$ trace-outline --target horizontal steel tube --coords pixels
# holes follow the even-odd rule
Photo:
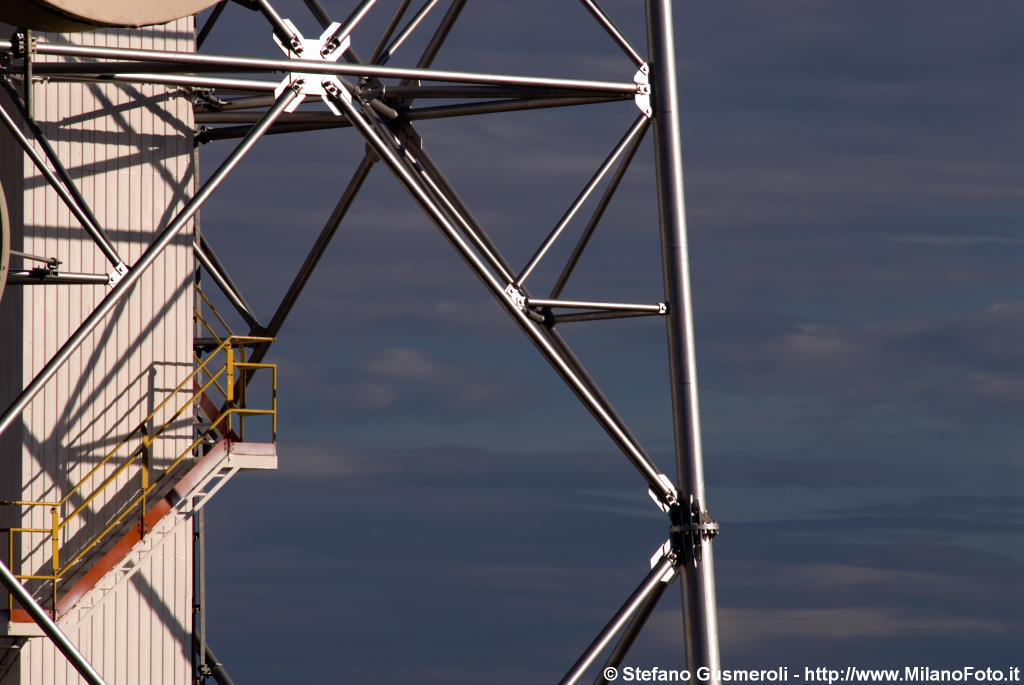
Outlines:
[[[194,139],[198,145],[220,140],[228,140],[241,138],[248,134],[252,127],[247,125],[208,128],[204,127],[196,133]],[[267,130],[266,135],[271,135],[322,130],[349,127],[348,121],[340,120],[333,123],[305,123],[283,124],[276,125]]]
[[[647,575],[644,580],[630,596],[625,603],[604,628],[560,682],[560,685],[571,685],[577,682],[615,635],[645,601],[649,596],[655,592],[662,583],[662,579],[669,571],[673,570],[673,559],[665,555]]]
[[[256,123],[262,116],[263,112],[253,111],[207,111],[205,112],[197,112],[194,119],[196,124],[239,123]],[[329,123],[339,121],[339,117],[329,112],[298,112],[282,115],[279,120],[280,124],[291,123]]]
[[[615,311],[591,311],[589,312],[584,312],[556,315],[552,317],[553,323],[556,325],[564,323],[581,322],[602,320],[656,316],[664,315],[657,312]]]
[[[637,86],[633,83],[510,75],[488,73],[393,67],[374,65],[350,64],[298,59],[292,60],[203,55],[180,52],[72,45],[38,42],[36,48],[37,54],[177,63],[183,67],[203,66],[231,70],[251,70],[310,73],[435,81],[443,81],[503,85],[546,87],[609,93],[635,94]],[[0,51],[13,49],[11,40],[0,40]]]
[[[50,271],[46,269],[35,269],[33,270],[14,270],[8,271],[7,280],[7,285],[68,284],[88,284],[107,285],[110,281],[110,276],[105,274],[73,273],[68,272]]]
[[[263,92],[274,93],[280,82],[265,81],[250,79],[240,79],[173,74],[141,73],[85,74],[56,74],[48,77],[49,81],[86,82],[96,82],[141,83],[217,89],[240,93]]]
[[[569,97],[565,98],[507,99],[497,101],[450,105],[412,109],[399,113],[402,118],[413,121],[506,112],[569,106],[585,105],[618,100],[620,98],[584,98]]]
[[[483,99],[536,98],[547,97],[551,98],[572,97],[614,97],[624,99],[631,99],[633,94],[623,93],[611,95],[606,93],[587,94],[571,90],[534,87],[478,86],[400,86],[392,86],[384,85],[381,92],[381,98],[410,99],[469,99],[478,98]]]
[[[533,306],[553,308],[570,308],[616,310],[657,313],[663,313],[667,307],[664,303],[648,304],[584,301],[535,298],[527,298],[527,306]]]
[[[25,589],[4,563],[0,560],[0,579],[21,606],[23,606],[35,622],[44,632],[78,672],[91,685],[105,685],[103,679],[36,601]]]

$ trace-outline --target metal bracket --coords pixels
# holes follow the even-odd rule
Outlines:
[[[689,497],[689,506],[684,509],[683,504],[677,504],[670,508],[669,514],[671,523],[670,530],[670,539],[678,555],[690,564],[695,567],[702,558],[702,543],[715,537],[720,531],[719,525],[692,493]]]
[[[677,574],[678,558],[677,554],[673,549],[671,539],[665,541],[650,559],[650,565],[652,569],[658,565],[662,559],[667,557],[671,559],[673,563],[672,568],[667,571],[660,579],[662,583],[669,583],[673,581]]]
[[[17,31],[15,35],[14,45],[17,56],[29,59],[32,53],[36,52],[37,41],[36,37],[32,35],[30,31]]]
[[[633,79],[636,86],[635,103],[639,110],[649,119],[653,117],[653,110],[651,104],[650,69],[646,63],[640,66]]]
[[[285,88],[299,84],[298,91],[301,97],[295,98],[284,111],[291,113],[295,111],[307,96],[319,96],[336,116],[341,116],[341,111],[333,101],[330,90],[334,89],[334,95],[342,97],[351,103],[351,97],[340,81],[339,77],[325,74],[290,72],[275,90],[275,96],[280,97]],[[309,61],[336,62],[350,46],[350,37],[346,35],[335,39],[334,34],[342,25],[336,21],[326,28],[319,38],[305,40],[288,18],[283,20],[287,27],[301,39],[302,49],[299,53],[290,45],[285,45],[275,33],[274,40],[289,59],[301,59]]]
[[[510,283],[503,292],[509,300],[515,307],[521,311],[526,311],[527,301],[525,294],[515,284]]]
[[[122,280],[124,276],[128,274],[129,269],[123,262],[119,262],[108,275],[109,280],[108,285],[112,287]]]
[[[667,491],[671,493],[669,501],[664,500],[655,493],[653,489],[649,488],[648,493],[650,497],[663,513],[669,513],[670,507],[677,504],[678,500],[678,494],[673,482],[663,473],[658,475],[659,480],[665,484]]]

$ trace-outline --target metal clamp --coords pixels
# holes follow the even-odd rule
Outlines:
[[[689,497],[689,505],[685,510],[681,504],[674,505],[669,512],[671,524],[670,529],[670,539],[678,555],[688,563],[695,567],[702,558],[702,543],[713,538],[720,532],[720,527],[714,519],[692,493]]]
[[[671,507],[678,504],[678,493],[672,481],[665,474],[659,473],[658,478],[666,487],[667,496],[663,498],[656,493],[652,487],[647,490],[650,497],[663,513],[669,513]]]
[[[108,285],[112,287],[122,280],[124,276],[128,274],[129,269],[123,262],[119,262],[108,275]]]
[[[660,562],[664,558],[669,558],[672,562],[672,566],[660,579],[660,581],[667,584],[673,581],[677,574],[678,560],[678,556],[676,552],[673,548],[671,539],[665,541],[650,559],[650,565],[653,570]]]
[[[28,59],[36,51],[37,41],[36,37],[29,31],[19,31],[15,33],[14,47],[16,55]]]
[[[290,72],[275,90],[275,96],[280,97],[285,88],[298,86],[297,91],[302,97],[295,98],[284,110],[289,113],[294,112],[307,96],[319,96],[336,116],[341,116],[341,111],[336,105],[332,96],[345,98],[351,103],[351,98],[338,77],[327,74],[321,74]],[[275,41],[290,60],[300,58],[310,61],[335,62],[349,48],[351,40],[348,34],[339,38],[333,35],[342,26],[336,21],[326,28],[319,38],[305,39],[288,19],[282,20],[292,32],[301,39],[302,50],[297,50],[291,45],[287,45],[274,33]]]
[[[653,111],[651,103],[650,68],[645,62],[636,73],[633,80],[636,85],[636,92],[634,97],[635,103],[639,110],[649,119],[653,117]]]
[[[521,311],[525,311],[527,306],[527,300],[525,295],[522,290],[518,288],[515,284],[510,283],[504,291],[505,295],[514,306]]]

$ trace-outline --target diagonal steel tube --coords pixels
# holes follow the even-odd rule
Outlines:
[[[647,598],[657,590],[659,585],[664,585],[662,578],[673,569],[674,559],[666,555],[654,566],[641,583],[562,679],[559,685],[571,685],[577,682],[615,635],[637,610],[643,605]]]
[[[199,50],[209,35],[212,29],[228,4],[228,0],[220,0],[211,13],[209,17],[201,28],[197,35],[195,43],[195,49]]]
[[[302,53],[302,42],[300,36],[288,26],[280,15],[267,0],[253,0],[262,14],[264,15],[273,28],[274,32],[283,44],[290,47],[296,54]]]
[[[145,271],[182,229],[275,120],[298,94],[294,88],[287,88],[261,121],[228,157],[179,213],[175,219],[164,229],[117,285],[110,291],[59,350],[36,375],[28,385],[0,417],[0,434],[4,431],[18,418],[34,397],[104,318],[129,291]]]
[[[467,0],[453,0],[453,1],[416,65],[419,68],[429,68],[433,62],[435,58],[458,18]]]
[[[639,67],[645,63],[644,59],[640,56],[605,12],[592,0],[581,0],[581,2],[591,14],[633,62]]]
[[[355,10],[353,10],[350,14],[341,24],[337,30],[331,35],[325,43],[325,51],[330,52],[336,49],[342,39],[351,32],[372,8],[376,4],[377,0],[364,0]]]
[[[574,201],[570,207],[531,258],[516,280],[516,285],[522,285],[571,221],[617,160],[630,145],[632,141],[646,129],[648,120],[644,115],[640,115],[630,129],[626,133]]]
[[[278,306],[267,327],[259,333],[271,338],[276,337],[294,305],[320,260],[376,161],[376,156],[369,153],[364,156],[315,242]],[[250,358],[250,362],[257,363],[263,360],[272,343],[267,342],[257,346]]]
[[[499,281],[458,230],[448,219],[442,209],[435,204],[428,191],[421,186],[417,177],[406,165],[397,153],[352,104],[343,98],[336,98],[335,103],[339,106],[370,146],[388,165],[401,184],[405,187],[474,273],[524,332],[535,346],[642,475],[659,498],[668,503],[675,502],[675,489],[661,480],[661,473],[652,463],[637,442],[603,400],[548,339],[537,324],[504,293],[508,284]]]
[[[504,280],[510,282],[514,276],[510,266],[502,256],[482,227],[475,219],[454,190],[440,172],[435,163],[423,149],[417,149],[414,155],[406,145],[406,154],[415,161],[413,168],[422,178],[435,197],[461,229],[464,236],[468,238],[485,259],[490,267]],[[416,135],[414,131],[409,127],[410,134]]]
[[[665,299],[670,308],[666,321],[678,489],[682,503],[701,517],[707,516],[700,431],[688,248],[684,202],[681,139],[671,0],[645,0],[649,51],[652,60],[655,158]],[[719,685],[720,661],[712,552],[712,535],[694,531],[688,536],[696,545],[682,565],[680,585],[682,596],[687,665],[692,674],[702,667],[710,668],[713,685]]]
[[[412,0],[402,0],[394,12],[368,59],[368,63],[375,64],[379,59],[400,21]]]
[[[648,596],[637,610],[629,624],[623,632],[615,646],[612,650],[601,671],[595,680],[593,685],[606,685],[610,682],[608,669],[618,669],[642,629],[653,612],[668,586],[668,582],[664,582],[655,587],[652,593]]]
[[[550,293],[550,298],[558,298],[567,283],[581,256],[629,167],[646,134],[647,126],[644,131],[634,139],[604,191],[596,206],[588,224],[582,233],[567,262]]]
[[[374,63],[378,65],[384,65],[395,53],[398,49],[408,38],[423,21],[439,0],[427,0],[423,7],[418,11],[389,46],[382,53]]]
[[[261,327],[255,315],[239,293],[228,280],[226,275],[205,251],[200,243],[194,241],[193,245],[195,256],[210,275],[239,314],[253,330],[257,330]]]
[[[325,29],[332,23],[330,16],[322,5],[318,0],[304,0],[304,3],[313,15],[322,28]]]
[[[50,639],[78,672],[91,685],[105,685],[104,681],[91,665],[30,594],[25,589],[4,563],[0,560],[0,581],[25,609],[36,623]]]
[[[248,311],[255,318],[254,311],[242,295],[241,291],[231,277],[229,272],[220,260],[210,244],[204,235],[200,232],[199,241],[199,246],[205,255],[219,272],[226,283]]]
[[[50,171],[45,162],[34,149],[31,143],[7,112],[0,104],[0,118],[22,148],[82,226],[92,238],[112,266],[117,267],[124,264],[113,246],[103,233],[91,213],[86,211],[84,200],[80,202],[76,197],[80,198],[76,188],[73,195],[69,188],[75,188],[71,181],[67,186]],[[38,141],[45,141],[41,131],[33,123],[31,127]],[[55,167],[59,172],[64,169],[54,154],[56,160]],[[45,151],[52,154],[52,148],[47,144],[41,144]]]

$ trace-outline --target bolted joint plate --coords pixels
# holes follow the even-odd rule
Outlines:
[[[636,85],[636,92],[634,98],[635,103],[639,110],[649,119],[653,117],[653,110],[651,104],[650,70],[648,64],[642,64],[640,68],[634,76],[634,82]]]
[[[295,71],[288,74],[275,91],[277,98],[289,87],[296,88],[301,96],[294,99],[285,110],[291,114],[303,101],[305,97],[320,97],[336,116],[341,116],[341,112],[333,101],[333,97],[342,97],[351,103],[351,97],[340,81],[339,77],[326,74],[304,73]],[[346,35],[340,38],[333,36],[341,25],[336,21],[326,28],[318,39],[303,39],[295,26],[287,18],[284,22],[294,34],[301,37],[301,50],[297,51],[294,46],[286,45],[274,34],[274,40],[289,59],[301,59],[309,61],[336,62],[350,46],[350,37]]]
[[[710,540],[719,534],[720,528],[716,521],[692,494],[689,497],[688,506],[681,503],[677,503],[671,507],[668,513],[671,521],[670,530],[670,540],[679,557],[694,567],[702,560],[702,548],[703,542]]]

